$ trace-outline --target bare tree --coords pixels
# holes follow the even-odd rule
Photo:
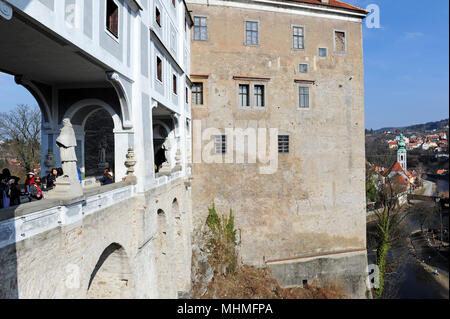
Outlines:
[[[35,164],[40,162],[40,152],[41,114],[38,108],[22,104],[20,104],[14,109],[8,112],[0,112],[0,140],[3,140],[7,144],[7,148],[10,156],[15,158],[20,161],[20,165],[28,171],[33,169]]]

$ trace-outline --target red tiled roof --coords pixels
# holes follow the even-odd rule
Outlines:
[[[351,5],[341,1],[335,0],[329,0],[329,3],[323,3],[319,0],[287,0],[289,1],[305,3],[327,6],[331,7],[340,8],[356,11],[363,13],[367,13],[369,12],[364,9],[360,8],[356,6]]]
[[[403,171],[403,169],[397,160],[395,163],[389,171],[391,172],[392,171]]]
[[[402,176],[401,175],[397,175],[393,178],[395,178],[395,180],[402,184],[407,185],[409,184],[409,181]]]

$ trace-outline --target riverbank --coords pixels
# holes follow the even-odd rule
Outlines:
[[[416,230],[410,234],[407,239],[408,247],[413,255],[424,270],[429,274],[432,279],[439,287],[444,298],[449,298],[449,284],[448,261],[445,257],[438,253],[434,248],[430,246],[428,241],[420,230]],[[434,274],[437,269],[438,275]]]

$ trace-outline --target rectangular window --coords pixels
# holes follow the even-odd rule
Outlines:
[[[162,82],[163,81],[162,78],[162,61],[158,56],[157,59],[157,79]]]
[[[309,87],[299,87],[299,103],[301,108],[309,108]]]
[[[108,0],[107,2],[106,15],[106,26],[108,31],[117,38],[118,38],[118,25],[119,9],[115,2],[112,0]]]
[[[289,153],[289,135],[278,135],[278,153],[283,154]]]
[[[258,45],[258,24],[257,22],[253,22],[247,21],[246,24],[246,44],[251,45]]]
[[[177,94],[177,77],[174,73],[173,75],[173,93],[176,94]]]
[[[227,151],[226,139],[226,135],[216,135],[214,136],[215,148],[215,153],[218,154],[225,154]]]
[[[302,73],[307,73],[308,71],[308,64],[300,64],[299,67],[299,72]]]
[[[159,7],[155,7],[155,20],[159,27],[160,26],[161,28],[161,14],[159,9],[157,8]]]
[[[249,107],[249,85],[239,85],[239,106],[242,107]]]
[[[319,57],[326,57],[327,55],[327,49],[325,48],[319,48]]]
[[[188,104],[189,102],[189,92],[187,86],[185,89],[185,103]]]
[[[194,17],[194,40],[200,40],[204,41],[207,40],[207,28],[206,17]]]
[[[293,27],[293,45],[294,49],[304,49],[304,31],[303,27]]]
[[[254,88],[255,102],[255,106],[258,107],[263,107],[265,106],[264,95],[264,86],[262,85],[255,85]]]
[[[204,104],[203,103],[203,83],[199,82],[200,83],[193,83],[192,90],[192,103],[200,105]]]
[[[335,52],[340,53],[345,53],[346,51],[346,45],[345,32],[339,31],[335,31],[334,34]]]

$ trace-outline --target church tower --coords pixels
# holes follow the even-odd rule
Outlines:
[[[405,143],[403,134],[401,132],[398,142],[397,161],[401,166],[405,173],[407,170],[407,156],[406,143]]]

